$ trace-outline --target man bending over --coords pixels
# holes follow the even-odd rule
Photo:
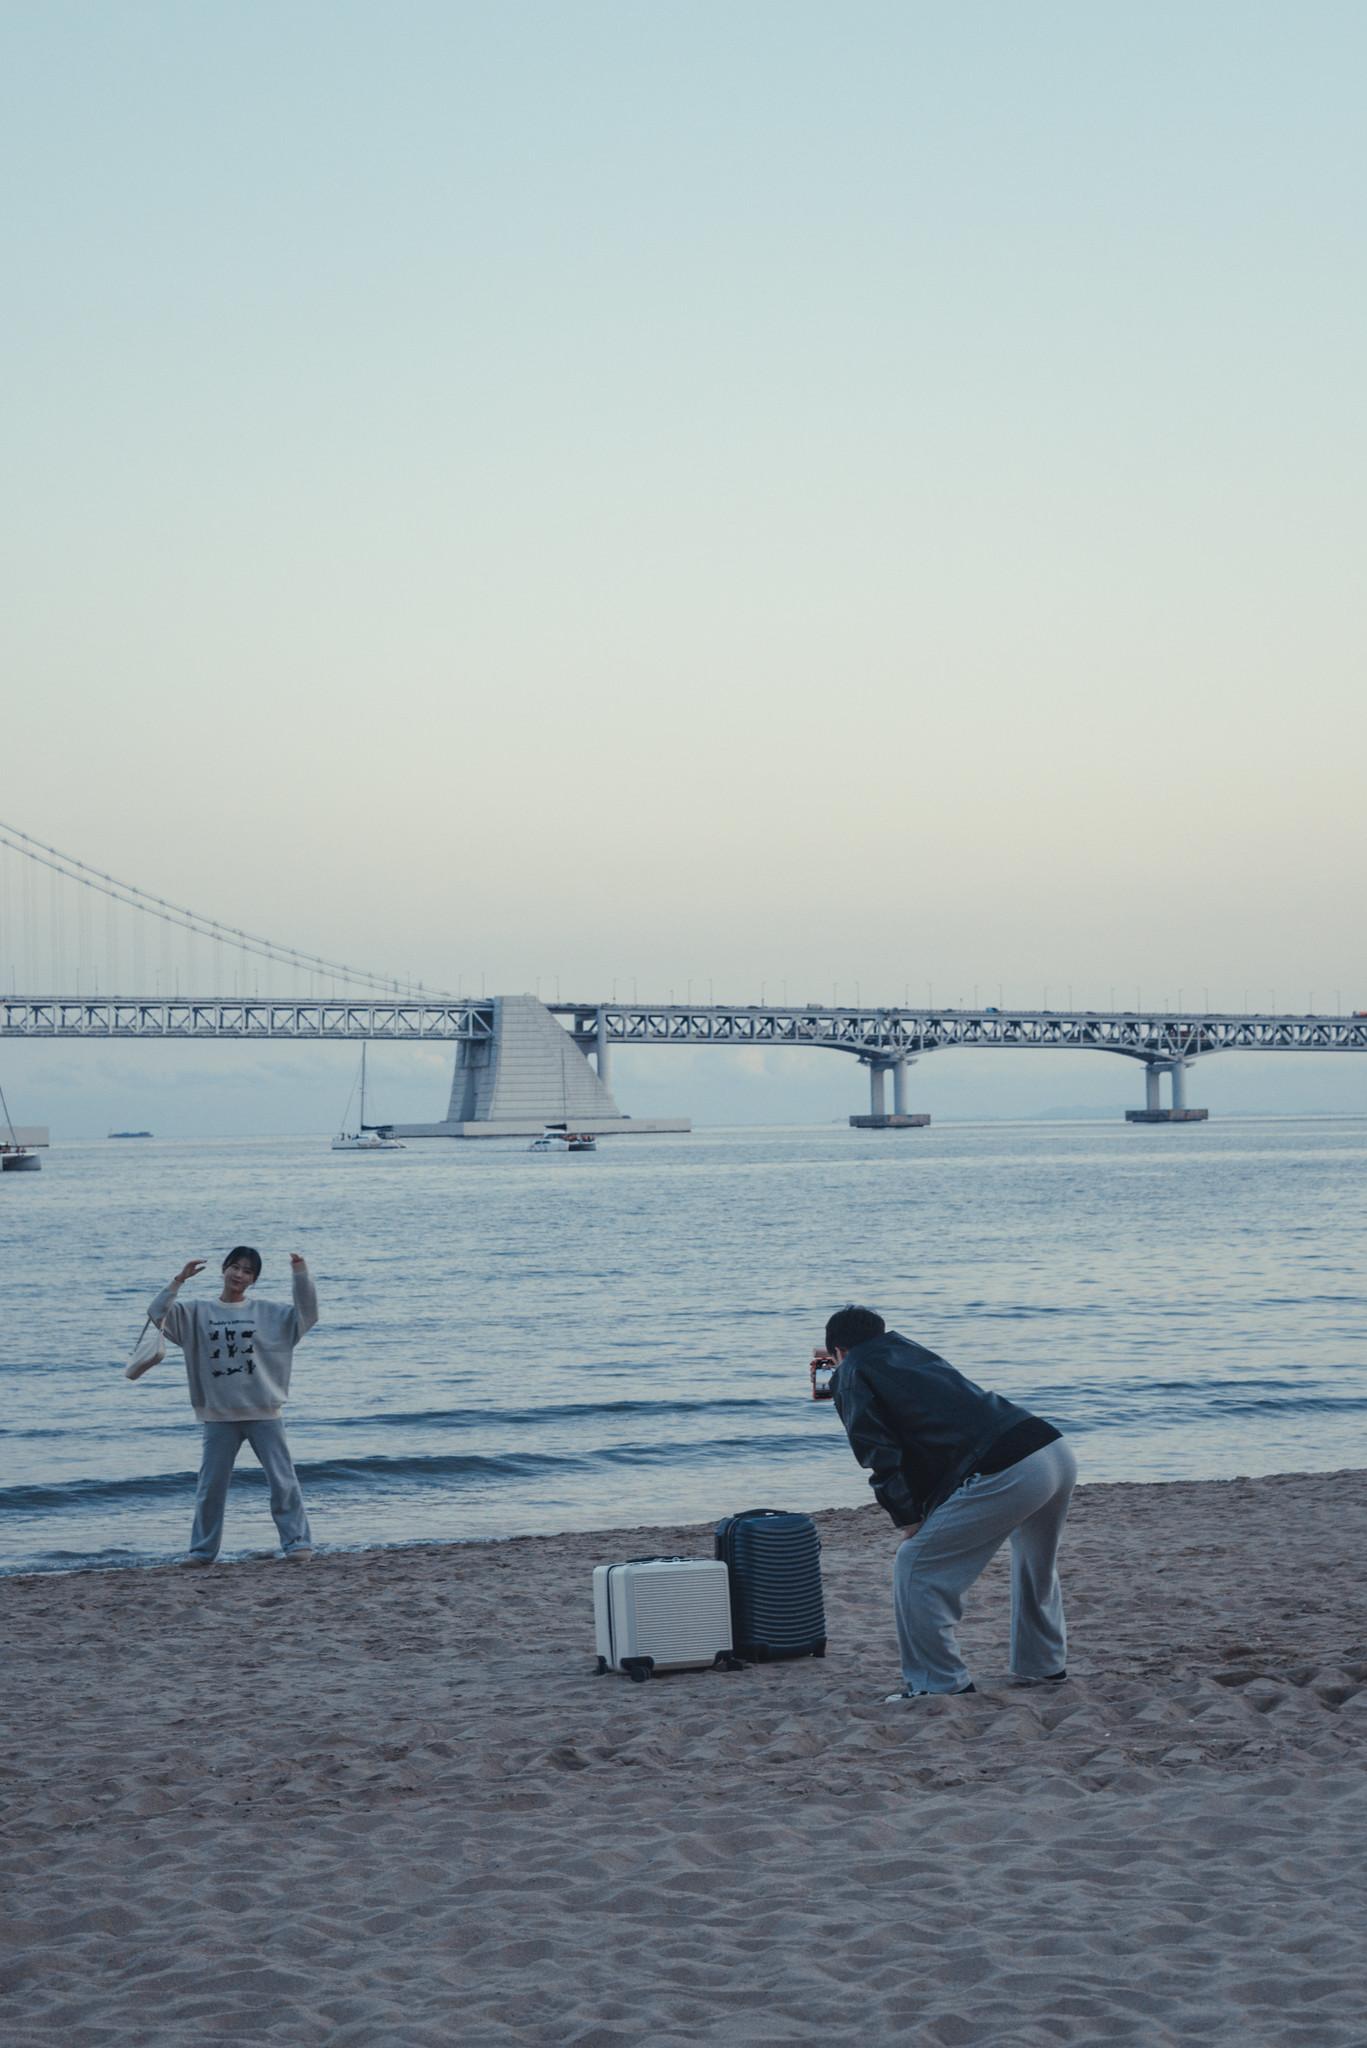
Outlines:
[[[1060,1682],[1066,1677],[1066,1633],[1056,1559],[1078,1467],[1073,1452],[1053,1425],[969,1380],[931,1351],[887,1329],[882,1317],[866,1307],[848,1306],[831,1317],[810,1368],[816,1392],[818,1367],[834,1366],[828,1388],[857,1460],[869,1472],[873,1494],[902,1532],[893,1571],[895,1613],[904,1686],[886,1702],[974,1690],[955,1638],[964,1596],[1008,1537],[1012,1549],[1010,1662],[1014,1683],[1030,1685]]]

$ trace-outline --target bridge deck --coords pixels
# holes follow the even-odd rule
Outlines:
[[[572,1038],[587,1051],[602,1039],[610,1046],[702,1045],[799,1047],[836,1050],[871,1063],[893,1063],[941,1049],[1098,1050],[1153,1064],[1230,1051],[1321,1053],[1367,1052],[1367,1016],[1045,1011],[636,1004],[557,1002],[546,1006],[568,1024]],[[461,1042],[488,1040],[495,1030],[492,1001],[244,1001],[240,998],[13,996],[0,997],[0,1037],[47,1038],[370,1040]]]

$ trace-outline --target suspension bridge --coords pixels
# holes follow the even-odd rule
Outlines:
[[[869,1107],[849,1121],[866,1128],[913,1128],[930,1119],[907,1108],[908,1071],[915,1061],[938,1050],[1098,1051],[1137,1061],[1145,1072],[1145,1102],[1126,1114],[1133,1122],[1196,1123],[1208,1115],[1185,1100],[1187,1071],[1198,1058],[1224,1052],[1367,1053],[1367,1014],[1195,1013],[1188,1007],[1120,1011],[916,1006],[623,1003],[598,999],[542,1001],[533,995],[461,997],[279,944],[141,890],[0,823],[0,984],[0,1038],[439,1042],[455,1048],[453,1080],[445,1115],[431,1124],[374,1126],[404,1137],[524,1135],[564,1119],[601,1131],[687,1130],[683,1119],[636,1119],[623,1115],[609,1089],[613,1048],[668,1045],[827,1050],[849,1055],[868,1070]]]

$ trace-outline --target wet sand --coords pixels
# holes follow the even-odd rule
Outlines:
[[[594,1674],[591,1566],[655,1550],[710,1555],[710,1527],[626,1531],[221,1566],[0,1580],[4,1645],[2,2021],[14,2048],[277,2042],[344,2048],[543,2048],[895,2041],[955,2048],[1188,2043],[1358,2048],[1367,2040],[1367,1937],[1360,1871],[1367,1807],[1367,1472],[1240,1481],[1082,1487],[1064,1546],[1071,1680],[1044,1693],[1007,1688],[1005,1560],[974,1589],[963,1635],[980,1693],[889,1709],[880,1697],[898,1682],[888,1586],[894,1532],[876,1508],[819,1514],[831,1645],[827,1659],[630,1683]]]

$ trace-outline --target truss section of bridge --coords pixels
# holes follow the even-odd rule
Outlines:
[[[953,1048],[1095,1050],[1162,1064],[1225,1052],[1367,1052],[1367,1016],[997,1011],[556,1002],[545,1005],[569,1025],[572,1038],[583,1047],[689,1045],[801,1047],[839,1051],[865,1061],[893,1062]],[[489,1040],[496,1029],[494,1000],[246,1000],[235,997],[26,997],[0,995],[0,1035],[33,1038],[259,1039],[477,1042]]]
[[[1098,1050],[1162,1065],[1224,1051],[1293,1052],[1367,1052],[1367,1017],[1139,1012],[956,1011],[867,1008],[554,1003],[547,1006],[570,1021],[575,1040],[585,1046],[605,1040],[612,1045],[697,1045],[807,1047],[845,1052],[861,1060],[892,1062],[950,1048]]]
[[[258,1001],[218,998],[128,998],[0,997],[0,1035],[29,1038],[216,1040],[220,1039],[359,1040],[466,1042],[492,1038],[495,1013],[490,1003],[394,1000]]]

